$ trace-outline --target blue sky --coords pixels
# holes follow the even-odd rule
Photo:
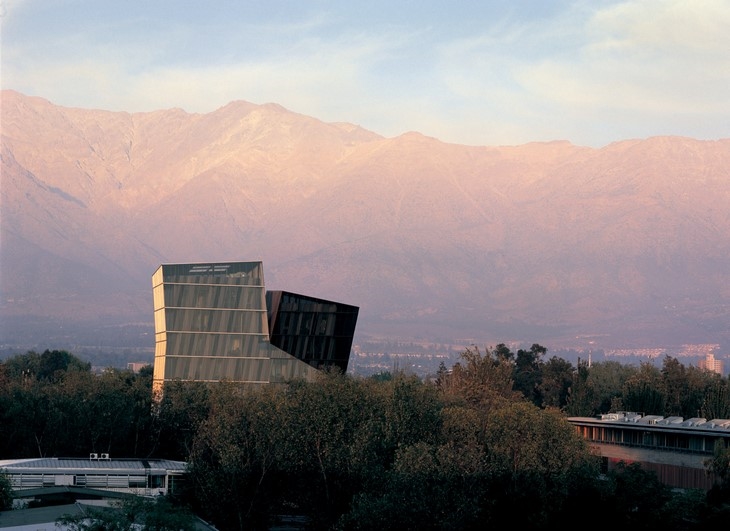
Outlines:
[[[713,139],[730,137],[730,4],[729,0],[540,1],[306,1],[36,0],[0,0],[2,39],[2,86],[67,106],[134,112],[178,107],[190,112],[208,113],[234,100],[279,104],[291,110],[330,122],[352,122],[389,138],[412,130],[449,142],[473,145],[513,145],[536,141],[564,140],[597,148],[617,140],[663,135]]]

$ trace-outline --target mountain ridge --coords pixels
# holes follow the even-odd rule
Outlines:
[[[564,140],[511,146],[460,146],[412,132],[388,139],[353,124],[322,122],[275,105],[234,101],[208,114],[189,114],[179,109],[137,113],[65,108],[13,91],[2,91],[2,227],[0,316],[93,319],[103,314],[114,320],[151,321],[150,276],[159,263],[263,259],[268,288],[296,291],[361,306],[359,333],[411,336],[434,334],[497,342],[517,337],[527,341],[568,344],[573,336],[597,335],[615,343],[699,340],[727,345],[730,310],[730,234],[730,199],[730,138],[711,141],[661,136],[615,142],[601,148],[580,147]],[[14,333],[3,326],[4,337]]]

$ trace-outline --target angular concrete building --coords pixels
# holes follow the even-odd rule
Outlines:
[[[177,264],[163,264],[152,275],[155,330],[154,391],[160,393],[165,383],[173,380],[212,382],[224,380],[249,385],[280,383],[297,378],[313,379],[319,369],[335,366],[346,372],[358,313],[357,307],[282,291],[266,292],[262,261]]]

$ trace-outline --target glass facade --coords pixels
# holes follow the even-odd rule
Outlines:
[[[359,311],[358,307],[283,291],[268,291],[266,297],[271,343],[299,359],[317,368],[336,366],[344,373],[347,369],[355,328]]]
[[[312,378],[320,367],[334,364],[346,370],[358,308],[284,292],[265,293],[262,262],[162,264],[152,276],[155,332],[154,390],[161,393],[165,381],[180,380],[210,382],[224,380],[254,385],[283,382],[293,378]],[[270,323],[283,323],[297,322],[296,334],[284,333],[276,336],[276,342],[269,338]],[[267,301],[276,302],[274,312],[267,308]],[[277,319],[277,311],[282,311],[283,319]]]

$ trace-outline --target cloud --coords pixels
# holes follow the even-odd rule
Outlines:
[[[588,145],[600,145],[616,139],[664,134],[682,134],[704,138],[726,136],[730,115],[730,54],[730,3],[713,0],[638,0],[629,2],[573,2],[528,17],[512,8],[496,14],[486,9],[441,11],[450,20],[433,20],[426,17],[386,18],[387,24],[360,19],[340,8],[278,3],[279,11],[247,12],[244,4],[229,4],[237,12],[199,10],[185,16],[138,9],[124,19],[98,13],[84,25],[70,26],[86,2],[59,3],[77,8],[64,24],[40,21],[39,11],[47,4],[24,2],[16,25],[3,24],[3,85],[65,105],[133,111],[180,107],[190,112],[209,112],[239,98],[256,103],[276,102],[290,109],[328,121],[351,121],[390,137],[412,129],[451,142],[474,144],[519,143],[537,140],[566,139]]]
[[[549,20],[516,22],[500,21],[479,35],[452,41],[440,49],[439,70],[443,83],[454,96],[469,102],[470,113],[466,112],[462,124],[478,138],[478,118],[483,125],[510,128],[508,138],[537,139],[569,138],[599,146],[613,139],[658,134],[693,134],[699,137],[726,136],[730,101],[726,93],[730,85],[730,36],[730,4],[712,1],[683,2],[647,0],[612,4],[595,11],[586,11],[584,4],[560,13]]]
[[[621,109],[651,114],[659,114],[728,112],[727,89],[730,85],[730,59],[725,50],[730,49],[730,33],[725,29],[730,21],[730,4],[708,1],[683,2],[678,0],[663,2],[648,0],[619,4],[596,12],[584,25],[582,45],[571,56],[549,58],[538,63],[523,65],[518,75],[522,85],[532,93],[538,93],[552,101],[566,106]]]
[[[592,46],[599,48],[618,49],[625,53],[633,54],[650,53],[675,54],[682,59],[693,58],[699,53],[710,57],[726,56],[725,50],[729,40],[727,29],[730,19],[730,6],[727,2],[712,0],[674,0],[666,1],[644,0],[627,3],[622,3],[596,12],[588,24],[587,30],[597,38]]]

